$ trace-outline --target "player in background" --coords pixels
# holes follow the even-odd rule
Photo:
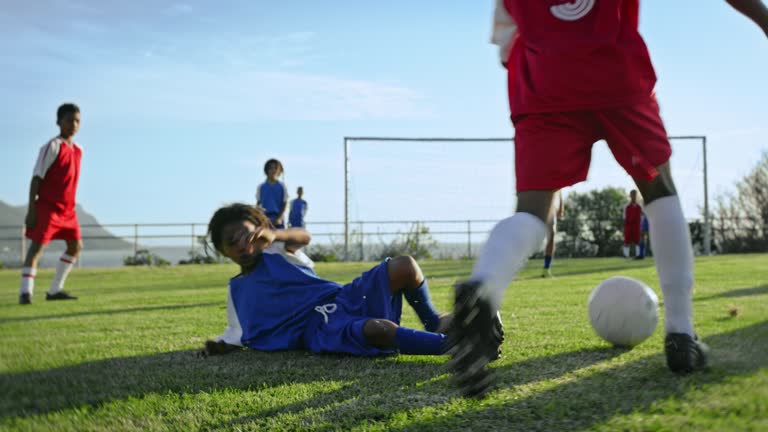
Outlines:
[[[642,207],[637,201],[637,190],[630,190],[630,202],[625,205],[623,213],[624,221],[624,234],[623,253],[625,258],[630,258],[630,249],[634,247],[636,257],[639,256],[639,252],[638,247],[641,242],[641,224],[643,217],[643,211]]]
[[[551,266],[555,250],[555,238],[557,230],[557,221],[562,219],[564,216],[564,201],[562,196],[562,192],[558,190],[552,205],[552,211],[555,213],[551,216],[551,220],[548,224],[544,261],[544,267],[542,277],[553,277],[551,270]]]
[[[487,348],[492,342],[492,318],[500,306],[505,291],[528,258],[539,246],[545,237],[555,191],[587,179],[593,142],[605,138],[615,158],[633,179],[645,200],[651,240],[655,247],[654,257],[665,302],[665,351],[668,368],[676,372],[689,372],[706,366],[706,346],[698,340],[693,327],[692,297],[693,277],[693,255],[689,232],[671,175],[669,163],[671,152],[654,94],[656,78],[645,43],[638,31],[639,0],[497,0],[492,41],[500,46],[501,62],[507,68],[509,101],[515,130],[515,162],[518,194],[516,214],[499,222],[493,229],[479,255],[469,279],[456,285],[455,314],[451,335],[458,342],[451,361],[456,383],[465,396],[480,397],[488,391],[493,381],[487,366]],[[768,36],[768,10],[760,0],[728,0],[729,4],[752,19]]]
[[[243,204],[233,204],[216,211],[209,224],[209,235],[216,250],[240,265],[240,274],[230,279],[227,303],[227,328],[224,334],[206,343],[201,355],[222,354],[246,347],[266,351],[304,349],[317,353],[342,353],[361,356],[376,356],[396,353],[430,355],[444,354],[449,347],[444,333],[450,322],[450,316],[438,313],[431,302],[427,281],[415,260],[407,255],[386,259],[345,286],[318,277],[313,270],[313,263],[299,250],[310,242],[311,235],[302,228],[272,229],[269,221],[259,209]],[[402,296],[412,306],[424,326],[425,331],[411,329],[400,326]],[[499,350],[500,340],[493,349]]]
[[[639,247],[639,254],[635,259],[641,260],[645,258],[649,251],[649,225],[647,217],[643,212],[641,223],[641,235]]]
[[[267,178],[263,183],[258,186],[256,193],[257,206],[262,208],[269,219],[275,228],[285,228],[284,216],[288,201],[288,194],[287,189],[284,183],[277,179],[284,173],[282,163],[276,159],[269,159],[264,166],[264,172]]]
[[[305,218],[308,207],[307,201],[303,199],[303,187],[297,187],[297,198],[291,201],[289,217],[289,223],[290,227],[305,228]]]
[[[75,209],[77,188],[80,172],[82,149],[72,140],[80,128],[80,109],[76,104],[67,103],[61,105],[57,111],[57,123],[60,134],[41,147],[30,185],[28,210],[25,219],[25,236],[31,240],[22,270],[19,304],[31,304],[34,291],[34,285],[39,259],[46,245],[52,240],[65,240],[66,250],[57,263],[54,277],[46,296],[46,300],[73,300],[78,299],[63,290],[66,279],[79,255],[82,248],[81,233]]]

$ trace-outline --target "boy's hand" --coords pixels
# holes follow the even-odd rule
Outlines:
[[[34,228],[37,223],[37,213],[36,209],[30,209],[27,214],[25,218],[25,224],[26,228],[30,229]]]
[[[220,355],[225,354],[241,349],[241,347],[235,345],[231,345],[226,343],[222,341],[217,341],[209,340],[205,342],[205,347],[197,353],[197,356],[203,358],[214,355]]]

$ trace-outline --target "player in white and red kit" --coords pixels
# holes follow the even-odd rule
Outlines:
[[[625,205],[624,210],[624,240],[623,251],[625,258],[630,258],[630,247],[634,245],[637,248],[641,241],[641,224],[643,216],[643,208],[637,201],[637,190],[632,190],[630,193],[630,202]],[[639,251],[636,249],[635,255],[639,257]]]
[[[593,142],[605,139],[615,158],[634,180],[645,199],[652,243],[657,244],[655,258],[664,297],[667,365],[674,371],[687,372],[706,366],[706,349],[694,333],[692,319],[693,258],[688,230],[671,176],[668,162],[671,152],[654,94],[656,76],[645,44],[638,30],[639,0],[497,0],[494,23],[493,42],[500,46],[501,60],[508,72],[508,87],[511,117],[515,127],[515,159],[518,194],[517,214],[496,224],[479,255],[470,279],[456,285],[455,323],[451,336],[457,343],[451,362],[457,384],[465,396],[482,396],[490,388],[491,377],[487,368],[489,348],[493,341],[492,320],[508,285],[545,237],[554,193],[558,190],[587,179]],[[730,4],[756,22],[768,34],[768,11],[760,0],[727,0]]]
[[[74,135],[78,132],[80,123],[80,110],[75,104],[63,104],[57,110],[57,122],[61,133],[41,148],[34,170],[30,187],[28,212],[25,219],[26,235],[31,241],[22,271],[19,304],[31,304],[36,273],[39,258],[45,246],[52,240],[65,240],[66,250],[57,263],[54,278],[46,296],[46,300],[72,300],[77,299],[63,290],[64,283],[82,248],[80,228],[75,210],[77,184],[79,179],[82,150],[73,140]]]

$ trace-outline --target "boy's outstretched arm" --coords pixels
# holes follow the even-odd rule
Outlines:
[[[220,341],[209,340],[205,342],[204,348],[197,353],[198,357],[206,357],[214,355],[220,355],[242,350],[243,348],[242,346],[227,344],[226,342]]]
[[[727,3],[735,9],[755,22],[764,32],[768,37],[768,9],[762,0],[726,0]]]
[[[307,245],[311,242],[311,234],[306,230],[302,228],[290,228],[286,229],[274,230],[275,237],[274,241],[281,241],[285,243],[285,249],[289,252],[294,252]]]
[[[203,349],[197,352],[198,357],[207,357],[213,355],[219,355],[241,350],[243,349],[241,340],[242,334],[242,329],[239,322],[230,293],[228,291],[226,309],[227,323],[227,327],[224,333],[212,340],[207,340],[204,345]]]

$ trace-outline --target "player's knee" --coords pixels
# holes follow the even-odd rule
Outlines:
[[[420,268],[416,260],[410,256],[399,256],[390,260],[388,264],[388,274],[393,288],[405,289],[418,287],[424,279]]]
[[[368,343],[378,348],[390,348],[394,346],[395,333],[399,326],[392,321],[381,319],[371,319],[366,322],[363,328],[363,333],[365,338]]]
[[[82,250],[82,244],[81,240],[76,242],[68,243],[67,246],[67,254],[71,256],[77,256]]]
[[[677,194],[668,163],[658,167],[659,175],[649,181],[644,181],[635,179],[635,181],[646,205],[658,199],[669,196],[673,196]]]
[[[537,217],[545,223],[549,224],[552,219],[553,215],[551,211],[552,203],[554,197],[555,191],[527,191],[519,192],[517,198],[518,196],[516,211],[522,213],[528,213]]]

